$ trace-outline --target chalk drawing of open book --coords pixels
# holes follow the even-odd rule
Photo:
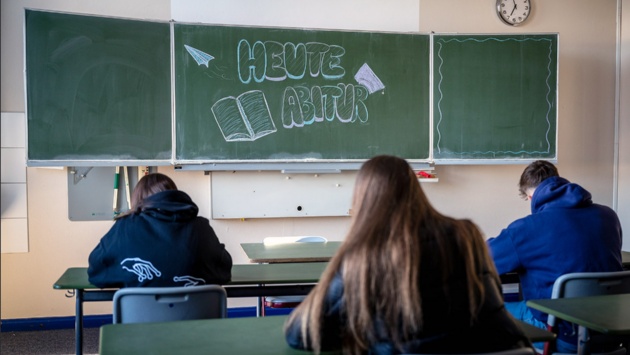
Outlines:
[[[258,90],[254,90],[243,93],[237,97],[230,96],[221,99],[212,106],[212,111],[216,121],[224,137],[227,142],[242,141],[252,141],[277,131],[276,127],[272,119],[266,99],[263,92]]]

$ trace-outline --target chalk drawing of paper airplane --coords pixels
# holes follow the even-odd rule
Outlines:
[[[361,68],[356,72],[354,79],[360,84],[366,87],[370,94],[384,89],[385,87],[381,80],[378,77],[372,70],[367,63],[364,63]]]
[[[226,97],[221,99],[214,104],[211,109],[224,138],[228,142],[241,141],[252,141],[277,131],[269,110],[266,99],[263,92],[258,90],[254,90],[243,93],[237,97]]]
[[[204,65],[208,67],[209,62],[215,58],[215,57],[202,51],[187,45],[183,45],[188,52],[198,64],[199,66]]]

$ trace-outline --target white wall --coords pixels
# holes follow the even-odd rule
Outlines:
[[[24,113],[7,113],[1,112],[1,171],[0,183],[2,192],[1,209],[1,253],[21,253],[28,252],[28,235],[26,169],[24,165],[25,147],[25,125],[26,121]]]
[[[522,27],[512,28],[502,24],[494,12],[494,1],[468,0],[342,0],[309,1],[269,0],[264,2],[253,0],[144,0],[128,1],[40,0],[8,1],[2,0],[2,111],[24,112],[22,6],[133,18],[253,25],[376,30],[494,33],[533,32],[558,32],[560,36],[559,109],[559,168],[562,175],[583,185],[593,193],[596,202],[612,206],[614,199],[614,148],[616,28],[617,0],[573,0],[535,1],[531,18]],[[29,236],[29,252],[22,254],[2,254],[1,319],[74,315],[74,299],[63,297],[63,291],[52,290],[52,284],[67,267],[87,265],[87,256],[112,222],[69,222],[67,216],[66,171],[27,168]],[[434,205],[445,214],[473,219],[488,236],[493,236],[514,219],[529,214],[529,205],[519,199],[516,186],[523,165],[493,166],[438,166],[439,183],[423,185]],[[330,240],[342,240],[348,225],[348,217],[238,220],[215,220],[211,222],[237,263],[248,262],[238,243],[259,240],[268,235],[310,234],[327,236]],[[201,215],[211,217],[210,196],[210,176],[199,172],[176,172],[169,166],[158,170],[172,176],[180,188],[190,193],[199,206]],[[626,152],[624,167],[624,201],[620,201],[627,222],[630,204],[627,189],[630,171]],[[86,314],[111,313],[111,303],[86,304]],[[621,119],[626,140],[630,139],[628,109],[625,105],[625,114]],[[253,305],[252,300],[230,300],[230,306]],[[625,242],[625,249],[630,251],[630,242]]]
[[[196,22],[212,24],[246,25],[255,26],[334,29],[351,30],[398,31],[418,31],[419,26],[418,17],[420,4],[419,0],[393,0],[389,1],[375,0],[324,0],[308,2],[304,1],[284,0],[263,1],[255,0],[215,0],[211,2],[200,0],[172,0],[171,11],[173,19],[180,22]]]
[[[620,102],[619,113],[619,120],[618,153],[619,151],[618,178],[617,184],[618,190],[618,202],[617,211],[622,223],[622,227],[625,233],[623,247],[624,250],[630,251],[630,1],[621,1],[624,6],[622,9],[622,19],[621,23],[626,25],[621,27],[620,69],[620,83],[619,98]]]

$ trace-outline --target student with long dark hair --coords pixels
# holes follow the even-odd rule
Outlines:
[[[458,220],[442,215],[431,206],[409,164],[403,159],[391,156],[377,156],[367,161],[358,172],[352,206],[352,224],[343,244],[332,259],[317,285],[288,318],[285,330],[287,341],[291,347],[319,351],[338,350],[354,354],[370,352],[376,354],[409,353],[468,353],[494,351],[532,346],[504,309],[499,279],[479,229],[469,220]]]
[[[208,219],[198,216],[198,208],[186,193],[178,190],[176,185],[168,176],[158,173],[143,176],[135,188],[131,197],[131,208],[125,213],[117,217],[114,224],[90,255],[88,273],[90,282],[98,287],[179,286],[190,286],[204,284],[222,284],[230,281],[231,275],[232,260],[224,245],[220,243]]]

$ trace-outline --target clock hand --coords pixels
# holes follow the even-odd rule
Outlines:
[[[512,12],[511,11],[510,16],[512,16],[517,7],[517,5],[515,0],[513,0],[514,6]]]

